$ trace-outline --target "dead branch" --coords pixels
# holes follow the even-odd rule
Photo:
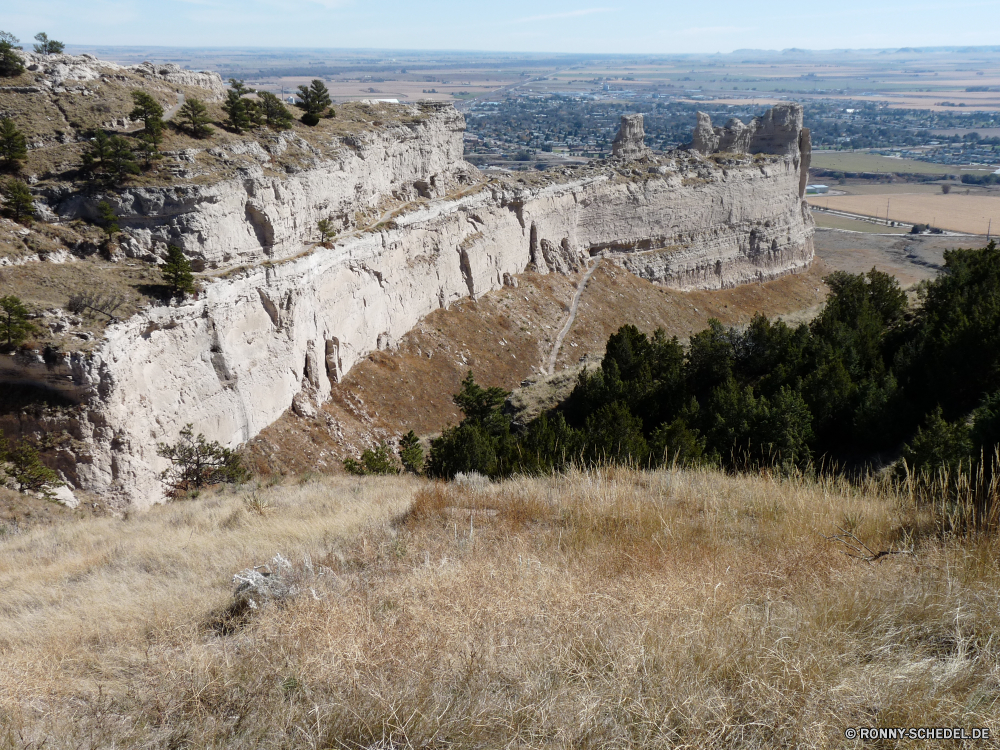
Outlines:
[[[842,544],[850,551],[844,551],[848,556],[872,564],[890,555],[905,554],[916,556],[912,549],[888,549],[877,552],[873,550],[852,532],[838,526],[840,534],[828,536],[819,534],[828,541]]]

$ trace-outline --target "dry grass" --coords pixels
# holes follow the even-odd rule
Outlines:
[[[236,492],[163,507],[126,521],[94,518],[0,540],[0,745],[11,747],[711,747],[842,746],[846,726],[987,726],[999,732],[997,543],[922,538],[911,555],[892,555],[873,565],[849,558],[819,534],[849,528],[875,550],[904,547],[925,522],[904,501],[836,484],[770,477],[730,477],[712,472],[607,471],[483,486],[437,484],[411,479],[328,480],[259,491],[270,512],[260,515]],[[212,627],[229,601],[231,574],[280,553],[295,563],[305,592],[284,606],[268,605],[227,635]]]
[[[384,438],[393,439],[411,429],[425,437],[461,420],[461,414],[451,399],[470,368],[480,383],[512,390],[527,378],[537,378],[548,360],[555,337],[564,325],[580,276],[519,274],[519,288],[495,290],[475,300],[463,299],[447,308],[434,311],[400,340],[398,349],[374,352],[353,367],[341,383],[333,385],[333,395],[317,419],[303,419],[289,412],[250,442],[259,466],[282,472],[338,469],[345,456],[353,456]],[[555,369],[575,368],[584,356],[591,361],[603,357],[608,337],[628,322],[650,333],[658,326],[683,339],[706,327],[709,318],[715,317],[730,325],[748,322],[754,311],[772,317],[814,310],[826,298],[827,288],[821,279],[834,269],[817,260],[805,271],[761,284],[748,284],[726,290],[682,292],[658,286],[616,267],[602,262],[581,297],[576,318],[560,349]],[[870,270],[871,261],[859,270]]]
[[[925,223],[947,230],[985,235],[992,219],[1000,226],[1000,196],[984,195],[965,195],[956,191],[948,195],[919,194],[816,196],[808,198],[810,203],[817,206],[885,219],[887,207],[890,220],[914,223]]]

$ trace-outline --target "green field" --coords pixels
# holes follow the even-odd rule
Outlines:
[[[837,229],[876,234],[903,234],[909,232],[909,228],[893,227],[888,227],[884,225],[862,220],[858,220],[819,211],[813,211],[813,217],[817,227]]]
[[[826,152],[820,151],[812,153],[811,166],[815,168],[828,169],[849,172],[866,172],[932,174],[940,174],[959,173],[959,166],[936,164],[908,159],[887,157],[865,152]]]

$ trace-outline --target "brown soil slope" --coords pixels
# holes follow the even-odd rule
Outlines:
[[[352,369],[315,417],[304,418],[289,412],[250,443],[252,460],[261,471],[278,473],[339,470],[343,458],[385,439],[393,439],[411,429],[423,436],[434,434],[462,419],[451,398],[470,369],[481,384],[514,389],[524,380],[541,374],[583,274],[573,276],[526,274],[519,277],[519,286],[490,293],[476,301],[466,300],[431,314],[400,341],[396,350],[375,352]],[[581,296],[574,323],[565,338],[556,361],[557,372],[588,357],[601,358],[608,336],[627,322],[649,332],[661,327],[682,339],[705,327],[713,316],[728,324],[747,322],[757,310],[770,317],[798,313],[819,306],[827,292],[821,278],[831,270],[819,260],[806,272],[765,283],[718,291],[681,292],[659,287],[603,261]]]

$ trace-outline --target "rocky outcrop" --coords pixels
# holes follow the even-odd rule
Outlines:
[[[752,154],[797,155],[800,149],[799,137],[803,129],[803,111],[801,105],[795,104],[776,105],[761,117],[754,118],[748,125],[736,118],[729,119],[725,127],[713,127],[710,116],[703,112],[698,112],[690,148],[706,155],[721,152],[741,154]]]
[[[85,54],[76,56],[67,54],[44,55],[19,51],[27,71],[35,75],[38,92],[46,89],[57,93],[75,83],[97,80],[121,72],[135,73],[148,80],[160,80],[171,84],[194,86],[206,89],[209,93],[208,99],[221,99],[225,91],[225,86],[219,73],[185,70],[174,64],[155,64],[147,62],[132,66],[123,66]]]
[[[357,212],[377,213],[385,201],[399,202],[434,197],[481,179],[476,169],[462,160],[464,120],[452,106],[424,105],[413,107],[410,122],[348,136],[327,156],[292,131],[260,135],[260,142],[241,142],[207,149],[202,155],[211,157],[234,176],[205,184],[185,184],[184,178],[167,187],[130,187],[106,194],[57,193],[46,197],[54,212],[64,219],[98,217],[97,203],[105,199],[113,204],[124,232],[123,247],[128,256],[148,258],[165,254],[167,244],[179,245],[200,270],[279,260],[303,251],[303,243],[314,238],[317,221],[331,218],[340,230],[354,230]],[[278,160],[294,149],[307,163],[292,174],[278,174]],[[182,161],[196,161],[198,153],[171,154]]]
[[[803,110],[800,104],[776,105],[761,117],[754,118],[748,126],[737,118],[731,118],[723,128],[713,127],[710,116],[703,112],[697,112],[697,122],[689,148],[704,155],[711,155],[716,153],[777,155],[790,157],[800,176],[799,197],[804,197],[811,157],[811,143],[809,130],[803,127]]]
[[[642,114],[622,115],[619,130],[612,144],[612,156],[629,160],[637,159],[649,155],[650,149],[644,144],[644,123]]]
[[[581,269],[590,257],[602,255],[650,281],[681,288],[716,288],[769,279],[805,266],[812,258],[812,221],[800,197],[801,146],[794,118],[771,118],[752,130],[780,150],[777,155],[708,158],[690,150],[649,157],[640,165],[622,158],[567,174],[486,180],[462,160],[462,119],[452,108],[437,108],[418,122],[359,135],[334,158],[316,156],[313,166],[282,178],[246,166],[240,176],[212,184],[122,190],[115,198],[134,253],[156,252],[157,243],[174,242],[206,266],[246,265],[207,283],[199,298],[148,309],[111,327],[94,353],[76,356],[67,366],[76,399],[73,484],[102,492],[119,504],[145,506],[160,499],[158,441],[173,441],[185,424],[231,447],[250,439],[290,407],[307,416],[329,395],[331,384],[374,349],[390,346],[433,309],[510,284],[526,268],[565,273]],[[342,215],[353,207],[371,210],[372,225],[345,232],[329,246],[309,246],[317,218]],[[91,199],[71,195],[54,204],[65,216],[83,213]],[[411,202],[396,211],[379,211],[386,199]],[[261,153],[282,145],[265,141]]]

